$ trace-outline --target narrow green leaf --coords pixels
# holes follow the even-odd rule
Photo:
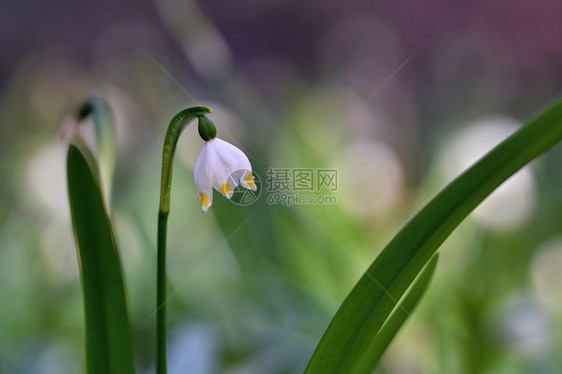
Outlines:
[[[436,253],[425,266],[397,307],[395,307],[392,313],[378,333],[361,361],[360,365],[357,370],[358,373],[370,373],[375,369],[384,353],[400,329],[413,312],[427,289],[434,273],[438,260],[438,253]]]
[[[357,373],[358,365],[393,308],[422,268],[437,249],[466,216],[501,184],[530,161],[548,150],[562,140],[562,100],[558,99],[546,109],[534,117],[525,125],[448,185],[413,217],[396,235],[383,250],[356,285],[340,307],[322,338],[307,367],[306,373]]]
[[[116,137],[115,122],[112,110],[106,100],[100,96],[94,95],[80,107],[78,115],[79,120],[83,120],[85,117],[92,116],[94,122],[94,126],[96,141],[98,166],[102,189],[102,191],[108,203],[108,208],[110,208],[111,194],[111,188],[115,163]]]
[[[110,220],[106,210],[93,158],[88,149],[78,144],[70,144],[67,157],[68,189],[73,228],[78,254],[84,300],[86,331],[86,363],[88,373],[134,373],[133,342],[130,323],[125,298],[124,284],[120,262]]]

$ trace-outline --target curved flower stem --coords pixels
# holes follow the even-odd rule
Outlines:
[[[157,374],[164,374],[167,372],[166,349],[166,264],[166,244],[167,222],[170,209],[170,196],[172,179],[173,163],[176,147],[179,137],[182,132],[189,123],[196,118],[212,112],[211,109],[206,107],[192,107],[184,110],[175,115],[171,121],[166,134],[163,149],[160,201],[159,209],[158,222],[157,257],[157,286],[156,325],[157,331],[156,350],[156,370]]]

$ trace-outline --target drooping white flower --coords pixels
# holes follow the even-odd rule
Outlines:
[[[198,194],[198,198],[202,203],[202,211],[205,213],[212,204],[213,198],[213,187],[223,195],[229,199],[233,196],[233,192],[239,184],[248,189],[256,191],[257,187],[255,183],[250,162],[246,155],[238,148],[227,142],[217,138],[212,138],[205,143],[194,165],[194,178]]]

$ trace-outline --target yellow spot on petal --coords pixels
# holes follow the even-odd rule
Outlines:
[[[232,195],[232,189],[229,183],[224,183],[221,185],[221,189],[224,195],[228,197],[228,196]]]
[[[253,172],[249,172],[246,177],[246,181],[248,185],[250,188],[254,188],[255,184],[254,179],[252,173]]]
[[[209,197],[208,195],[204,193],[200,193],[201,200],[202,202],[202,206],[206,208],[210,207],[209,206]]]

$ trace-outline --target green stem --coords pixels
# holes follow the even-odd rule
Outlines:
[[[167,370],[166,351],[166,296],[166,244],[167,222],[170,209],[170,196],[172,179],[173,161],[178,140],[182,132],[191,121],[200,116],[210,113],[212,109],[205,107],[192,107],[179,112],[171,121],[166,134],[163,149],[160,201],[158,218],[157,261],[157,285],[156,326],[157,330],[156,337],[156,370],[157,374],[166,374]]]
[[[166,337],[167,333],[166,314],[166,237],[168,213],[160,211],[158,218],[158,242],[157,265],[157,320],[156,324],[157,328],[157,350],[156,357],[157,373],[161,374],[165,374],[167,370],[166,353]]]

